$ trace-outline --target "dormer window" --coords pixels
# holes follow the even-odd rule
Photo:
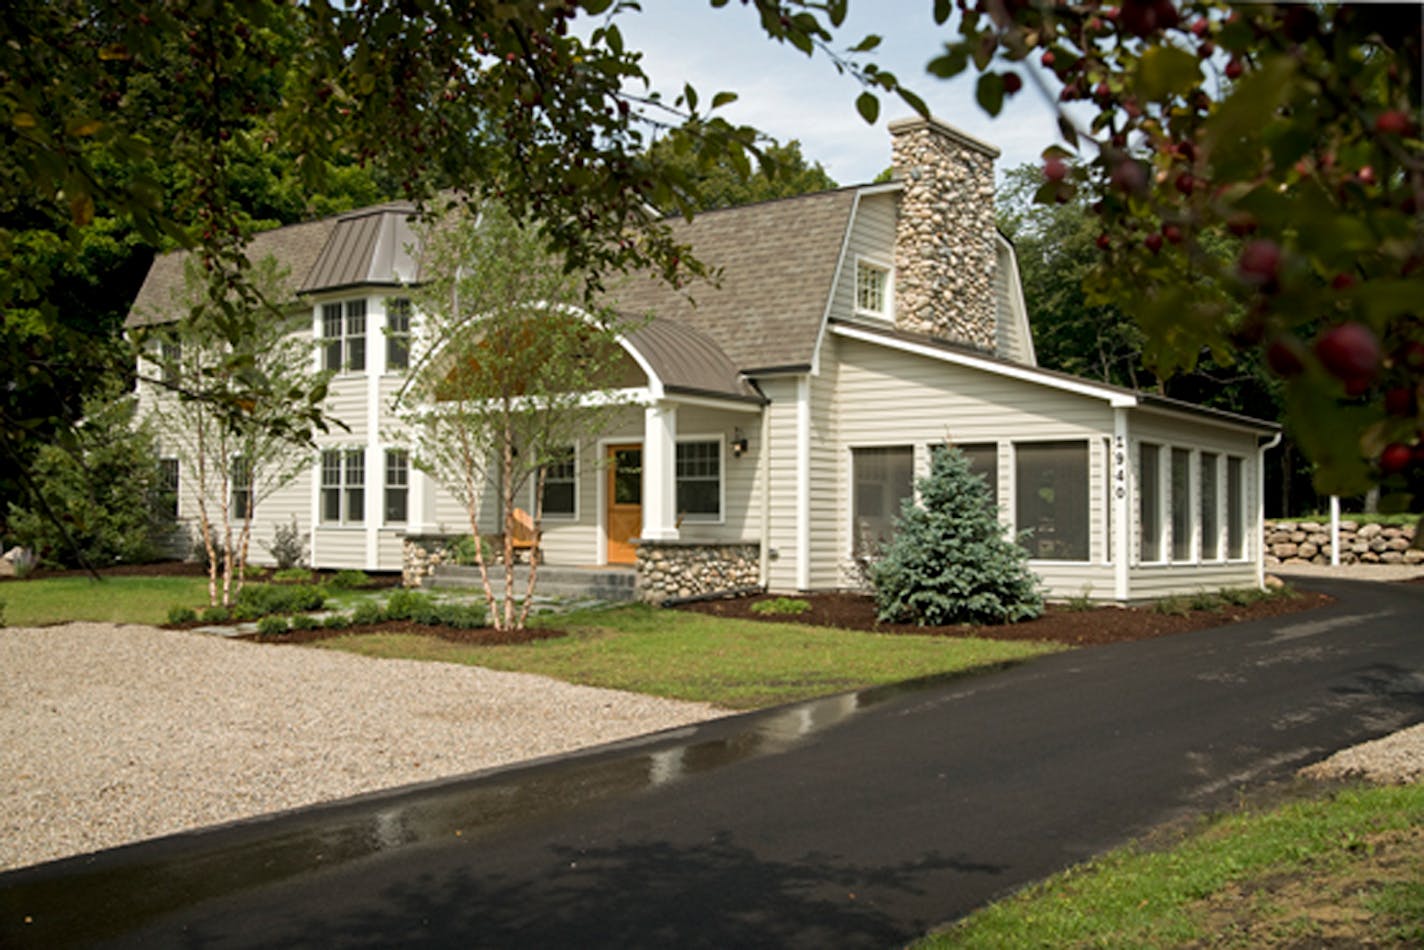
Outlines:
[[[855,304],[857,314],[885,319],[889,319],[890,267],[875,262],[863,259],[857,261],[856,268]]]

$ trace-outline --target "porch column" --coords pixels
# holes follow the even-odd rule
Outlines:
[[[645,427],[642,456],[642,523],[640,537],[650,540],[677,540],[679,535],[677,526],[675,468],[677,427],[677,410],[675,405],[665,401],[657,401],[645,408]]]
[[[1114,593],[1115,599],[1120,602],[1127,601],[1130,593],[1130,568],[1132,561],[1131,503],[1141,489],[1130,462],[1130,439],[1127,409],[1117,406],[1114,410],[1114,432],[1109,469],[1109,487],[1108,504],[1112,506]]]

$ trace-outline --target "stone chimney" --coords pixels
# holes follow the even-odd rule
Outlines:
[[[1000,151],[936,119],[915,117],[891,122],[893,174],[904,184],[895,237],[894,264],[895,324],[903,330],[927,334],[991,352],[997,351],[997,326],[993,281],[996,261],[993,164]]]

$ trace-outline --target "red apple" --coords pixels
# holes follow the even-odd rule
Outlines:
[[[1196,180],[1191,173],[1184,172],[1175,179],[1175,188],[1184,196],[1190,196],[1195,188]]]
[[[1275,242],[1268,240],[1253,240],[1243,248],[1238,264],[1238,273],[1246,282],[1260,286],[1271,286],[1278,280],[1281,254],[1280,248]]]
[[[1266,351],[1266,360],[1269,367],[1276,375],[1286,379],[1295,377],[1304,371],[1303,349],[1299,341],[1292,337],[1278,337],[1269,344]]]
[[[1162,231],[1163,237],[1170,243],[1175,245],[1180,243],[1183,239],[1183,234],[1179,226],[1170,223],[1163,226]]]
[[[1097,238],[1095,242],[1098,248],[1105,251],[1108,250],[1111,244],[1111,239],[1107,233],[1101,233]]]
[[[1013,95],[1020,91],[1022,87],[1022,78],[1016,73],[1013,72],[1003,73],[1002,79],[1004,90],[1007,95]]]
[[[1232,58],[1225,68],[1225,73],[1228,78],[1232,80],[1238,79],[1244,73],[1244,66],[1239,59]]]
[[[1056,58],[1053,50],[1044,51],[1040,59],[1041,65],[1046,68],[1052,68]]]
[[[1415,415],[1415,392],[1413,388],[1408,386],[1398,386],[1385,391],[1384,403],[1387,413],[1393,416],[1405,417]]]
[[[1357,322],[1348,322],[1332,328],[1318,338],[1315,345],[1316,355],[1328,372],[1345,382],[1360,381],[1368,382],[1378,369],[1381,355],[1378,340],[1369,328]]]
[[[1401,111],[1391,110],[1381,113],[1376,119],[1374,125],[1376,132],[1386,135],[1404,135],[1410,132],[1413,126],[1413,122],[1408,115]]]
[[[1413,453],[1410,447],[1398,442],[1392,442],[1384,448],[1379,458],[1379,468],[1382,474],[1387,476],[1401,472],[1408,468],[1412,460]]]
[[[1336,291],[1346,290],[1354,286],[1356,281],[1353,275],[1347,272],[1340,272],[1332,280],[1330,286]]]
[[[1043,171],[1044,176],[1048,181],[1055,182],[1060,182],[1066,177],[1068,170],[1067,164],[1060,157],[1054,156],[1045,160]]]

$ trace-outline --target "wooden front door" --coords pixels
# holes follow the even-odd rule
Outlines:
[[[606,498],[607,502],[607,559],[609,564],[632,564],[635,560],[635,550],[630,540],[638,537],[641,531],[642,450],[640,444],[608,446]]]

